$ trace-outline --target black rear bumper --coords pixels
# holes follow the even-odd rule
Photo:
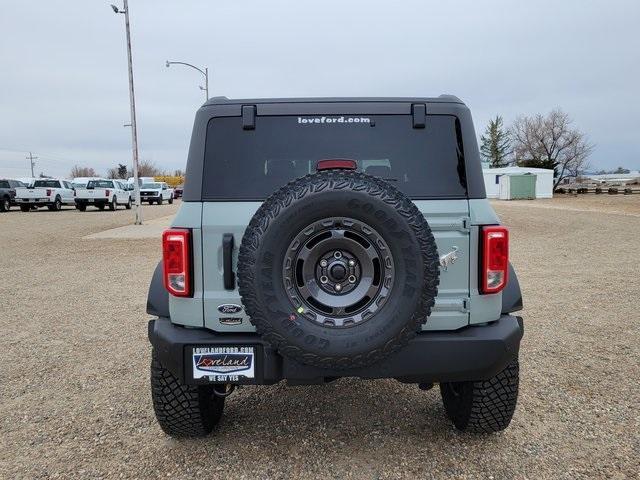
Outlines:
[[[204,329],[187,328],[172,324],[166,317],[149,321],[148,334],[160,362],[185,384],[209,383],[207,379],[194,380],[192,374],[191,347],[253,346],[255,350],[255,379],[236,382],[242,384],[272,384],[285,379],[292,384],[318,384],[341,377],[380,378],[392,378],[411,383],[424,383],[488,379],[504,369],[510,361],[517,357],[523,332],[523,323],[521,317],[502,315],[499,320],[483,326],[470,326],[453,332],[421,332],[400,351],[372,366],[345,370],[326,370],[302,364],[281,355],[254,333],[235,334],[214,332]]]

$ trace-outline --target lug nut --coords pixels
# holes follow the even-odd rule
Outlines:
[[[320,261],[320,266],[324,268],[325,267],[327,267],[328,263],[325,259],[324,259]]]
[[[336,251],[335,253],[334,251],[334,256],[337,260],[338,259],[342,257],[342,253],[340,251]]]
[[[349,266],[353,267],[354,265],[355,267],[355,261],[352,259],[348,261]]]
[[[322,276],[320,277],[320,281],[322,284],[326,284],[328,281],[328,277],[326,276]]]
[[[356,277],[353,275],[351,275],[348,277],[348,281],[351,283],[355,283],[356,281]]]
[[[335,286],[335,290],[338,291],[339,291],[343,288],[342,287],[340,284],[336,284]]]

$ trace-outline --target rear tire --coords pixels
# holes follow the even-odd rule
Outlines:
[[[127,203],[125,206],[126,209],[129,210],[132,208],[132,201],[130,196]]]
[[[163,198],[162,196],[158,199],[157,204],[159,205],[163,205]]]
[[[21,212],[30,212],[31,208],[29,205],[20,205],[20,208]]]
[[[440,389],[447,416],[451,419],[458,430],[480,433],[493,433],[503,430],[509,425],[514,413],[517,401],[519,380],[519,366],[517,358],[509,364],[506,368],[495,376],[485,381],[440,383]]]
[[[76,207],[79,211],[84,212],[85,212],[87,207],[86,204],[77,204]]]
[[[0,212],[6,212],[10,211],[10,199],[7,197],[3,197],[1,201],[0,202]]]
[[[200,437],[208,435],[219,422],[224,408],[224,398],[213,395],[213,385],[196,386],[182,385],[175,376],[161,365],[154,350],[152,354],[151,369],[151,392],[155,415],[158,422],[163,431],[173,437]]]
[[[174,201],[173,194],[168,200],[168,202],[169,204],[173,204],[173,199]]]
[[[58,197],[56,197],[53,204],[47,207],[51,211],[61,211],[62,207],[62,203],[60,198]]]
[[[101,211],[105,209],[105,204],[97,204],[95,205],[100,211],[101,209]]]
[[[112,200],[109,204],[109,210],[111,211],[115,211],[117,208],[117,197],[114,196]]]

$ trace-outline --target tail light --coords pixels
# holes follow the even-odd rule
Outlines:
[[[46,196],[51,196],[52,191],[51,189],[47,189],[46,192]]]
[[[110,195],[110,191],[111,190],[107,189],[105,191],[105,197],[109,197]]]
[[[481,277],[481,293],[485,294],[498,293],[506,286],[508,279],[508,268],[509,234],[507,228],[500,226],[491,226],[482,228],[482,254]]]
[[[191,274],[192,270],[191,249],[191,234],[190,230],[182,229],[170,229],[163,232],[162,240],[163,258],[163,279],[166,290],[171,294],[178,297],[192,297],[192,283]]]

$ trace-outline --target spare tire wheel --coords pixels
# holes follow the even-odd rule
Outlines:
[[[434,238],[424,217],[414,204],[396,188],[383,180],[357,172],[332,170],[319,172],[298,179],[283,187],[266,200],[254,215],[243,237],[240,247],[238,273],[239,289],[246,311],[259,334],[282,354],[303,363],[323,368],[345,369],[370,365],[399,350],[413,338],[427,318],[434,304],[439,280],[438,254]]]

